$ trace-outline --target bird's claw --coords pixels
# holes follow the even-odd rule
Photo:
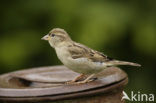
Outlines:
[[[69,84],[75,84],[77,82],[73,81],[69,81],[64,83],[68,85]]]
[[[72,84],[83,84],[96,80],[94,79],[89,79],[91,80],[86,80],[75,82],[77,81],[69,81],[64,84],[69,84],[67,85]]]

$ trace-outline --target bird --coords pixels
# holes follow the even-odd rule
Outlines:
[[[103,53],[92,49],[82,44],[76,42],[72,40],[68,33],[63,29],[59,28],[54,28],[46,35],[41,38],[43,40],[44,40],[48,41],[51,47],[55,49],[57,56],[62,63],[68,68],[75,72],[81,74],[70,81],[66,82],[69,84],[78,84],[87,83],[94,80],[92,79],[96,77],[96,74],[100,73],[100,72],[109,67],[121,65],[140,66],[142,65],[136,63],[124,61],[117,60],[109,57],[104,54]],[[88,76],[85,79],[81,80],[84,76]]]

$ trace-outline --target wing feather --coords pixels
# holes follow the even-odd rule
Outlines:
[[[77,43],[73,43],[73,45],[70,45],[68,48],[69,51],[73,59],[82,58],[87,58],[87,59],[92,61],[95,62],[106,62],[111,60],[113,60],[102,53],[91,49],[81,44]]]

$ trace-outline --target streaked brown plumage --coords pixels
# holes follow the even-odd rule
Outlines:
[[[50,44],[55,50],[59,59],[63,62],[62,63],[70,69],[74,71],[82,74],[91,75],[87,79],[80,83],[84,83],[89,81],[89,80],[93,75],[98,73],[109,66],[123,65],[140,66],[139,64],[130,62],[121,61],[113,59],[108,57],[102,53],[87,47],[79,43],[73,41],[70,37],[67,32],[62,29],[58,28],[54,28],[56,29],[52,29],[48,34],[41,39],[48,40]],[[74,82],[77,80],[75,79],[72,81]]]

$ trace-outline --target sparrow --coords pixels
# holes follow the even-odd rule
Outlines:
[[[107,56],[102,53],[92,49],[82,44],[76,42],[72,40],[68,34],[64,29],[58,28],[54,28],[46,35],[41,39],[49,42],[50,46],[54,48],[56,52],[57,56],[62,63],[68,68],[74,71],[75,72],[80,73],[80,75],[72,80],[73,81],[68,82],[69,84],[72,83],[78,84],[82,83],[86,83],[92,81],[96,74],[109,67],[113,66],[122,65],[141,66],[140,64],[130,62],[115,60],[117,59],[113,59]],[[87,76],[88,77],[83,80],[79,81],[82,77]]]

